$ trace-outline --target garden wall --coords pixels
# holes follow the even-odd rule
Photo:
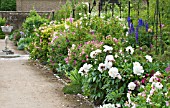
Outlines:
[[[24,21],[25,21],[26,17],[28,16],[30,12],[26,11],[25,12],[17,11],[0,11],[0,17],[4,18],[7,20],[5,21],[9,23],[9,24],[14,26],[14,29],[19,29]],[[37,13],[42,16],[50,17],[49,16],[51,15],[51,11],[38,11]]]
[[[48,11],[60,9],[58,8],[63,4],[65,4],[66,0],[16,0],[16,5],[17,9],[15,10],[20,11],[29,11],[33,9],[33,6],[35,10],[38,11]]]

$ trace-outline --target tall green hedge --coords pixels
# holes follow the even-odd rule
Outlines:
[[[16,0],[0,0],[0,11],[16,11]]]

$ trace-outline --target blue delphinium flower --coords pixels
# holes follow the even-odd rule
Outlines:
[[[139,37],[138,34],[138,28],[137,26],[135,34],[136,42],[137,44],[138,42]]]
[[[130,23],[129,34],[131,34],[135,32],[134,26],[133,23]]]
[[[139,19],[138,22],[138,26],[140,27],[144,25],[144,23],[142,19]]]
[[[145,26],[146,28],[146,32],[148,32],[149,26],[147,22]]]
[[[127,18],[128,26],[129,27],[130,27],[131,19],[130,17]]]

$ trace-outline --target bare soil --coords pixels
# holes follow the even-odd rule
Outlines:
[[[62,88],[65,86],[60,81],[55,78],[52,72],[39,67],[32,62],[28,60],[25,56],[13,59],[12,58],[8,59],[0,58],[0,104],[1,108],[93,108],[89,104],[82,99],[76,96],[72,95],[66,95],[62,92]],[[15,45],[14,47],[11,41],[9,44],[9,48],[13,50],[14,52],[18,54],[24,55],[26,54],[22,51],[17,51]],[[0,40],[0,51],[5,48],[4,47],[4,40]]]

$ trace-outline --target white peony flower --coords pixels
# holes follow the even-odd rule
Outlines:
[[[100,63],[98,67],[98,69],[101,73],[102,72],[107,69],[106,68],[106,67],[104,63]]]
[[[85,63],[83,66],[83,68],[82,66],[78,72],[79,73],[82,75],[87,74],[92,66],[93,65],[89,64]]]
[[[152,57],[148,55],[146,55],[145,58],[150,62],[152,62]]]
[[[154,84],[155,88],[160,89],[164,88],[163,87],[163,85],[159,82],[157,82]]]
[[[133,65],[133,73],[137,75],[141,75],[143,72],[144,74],[144,72],[143,68],[139,62],[134,62]]]
[[[85,63],[83,66],[85,72],[88,72],[92,66],[93,65],[89,64]]]
[[[137,85],[133,82],[130,82],[128,85],[128,89],[130,90],[134,90],[136,86]]]
[[[93,51],[90,53],[90,57],[92,58],[95,58],[96,57],[96,53],[97,52]]]
[[[120,75],[118,72],[118,69],[116,67],[112,67],[109,71],[108,74],[109,72],[109,76],[110,76],[114,79]]]
[[[85,68],[81,67],[78,72],[79,73],[83,76],[84,74],[84,69]]]
[[[106,60],[104,61],[111,62],[115,61],[113,55],[107,55],[105,59]]]
[[[149,82],[153,82],[157,81],[158,78],[156,76],[152,76],[149,80]]]
[[[102,52],[100,49],[98,49],[96,50],[91,52],[90,55],[91,58],[95,58],[98,54]]]
[[[132,55],[134,52],[134,48],[133,48],[130,46],[129,45],[126,49],[126,51]]]
[[[101,51],[103,50],[98,49],[94,51],[98,54],[103,52]]]
[[[154,75],[155,77],[160,76],[162,75],[158,70]]]
[[[106,48],[104,50],[104,52],[107,52],[112,53],[113,48],[109,46],[105,45],[102,47]]]
[[[113,64],[112,62],[105,61],[105,65],[107,69],[108,69],[112,68]]]

